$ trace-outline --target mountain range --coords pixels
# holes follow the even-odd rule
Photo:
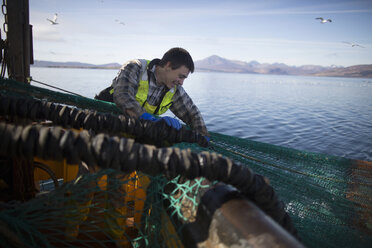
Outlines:
[[[346,67],[337,67],[335,66],[325,67],[317,65],[290,66],[282,63],[275,63],[271,64],[267,63],[260,63],[256,61],[245,62],[237,60],[229,60],[216,55],[211,56],[201,60],[195,61],[195,70],[199,71],[220,72],[237,73],[270,74],[275,75],[290,75],[313,76],[353,77],[372,78],[372,64],[368,65],[358,65]],[[33,66],[38,67],[78,68],[103,69],[118,69],[122,66],[118,63],[113,63],[97,65],[77,62],[53,62],[49,61],[35,60]]]
[[[207,58],[195,62],[195,66],[196,70],[201,71],[227,72],[234,73],[249,73],[262,74],[285,75],[319,76],[349,77],[357,77],[372,78],[372,65],[358,65],[347,67],[336,67],[334,66],[326,67],[315,65],[291,66],[281,63],[275,63],[271,64],[267,63],[262,64],[256,61],[245,62],[236,60],[230,60],[214,55]]]

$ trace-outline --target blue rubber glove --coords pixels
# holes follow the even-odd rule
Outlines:
[[[169,117],[165,116],[167,117],[162,117],[159,119],[155,121],[163,120],[165,121],[167,125],[171,127],[177,129],[175,130],[179,130],[183,127],[182,126],[179,121],[173,118]]]
[[[140,119],[153,121],[157,121],[159,119],[157,119],[152,115],[146,112],[142,114],[139,118]]]
[[[176,130],[180,130],[182,127],[182,126],[179,121],[173,118],[169,117],[162,117],[158,119],[156,118],[152,115],[146,112],[139,117],[139,119],[148,120],[155,122],[162,120],[164,120],[168,126],[169,126],[176,129]]]
[[[210,145],[210,140],[211,140],[209,136],[202,136],[202,135],[200,136],[204,138],[204,140],[202,139],[198,140],[198,144],[203,147],[209,147]]]

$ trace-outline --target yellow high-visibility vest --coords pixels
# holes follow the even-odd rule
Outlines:
[[[136,99],[141,105],[141,106],[145,108],[146,112],[153,114],[160,115],[164,113],[169,109],[172,104],[172,99],[176,91],[176,86],[165,94],[159,106],[150,105],[147,101],[147,98],[149,90],[149,82],[147,77],[146,70],[141,77],[141,79],[139,83],[136,95]],[[113,94],[114,90],[115,89],[111,89],[109,94]],[[147,66],[150,62],[149,59],[148,61],[147,59]]]
[[[138,90],[136,95],[136,99],[141,105],[141,106],[145,108],[146,112],[153,114],[160,115],[164,113],[169,109],[172,104],[172,100],[173,96],[175,93],[176,85],[173,91],[168,91],[163,98],[162,101],[159,106],[150,105],[147,101],[147,99],[149,88],[149,82],[142,79],[139,83]],[[155,112],[158,107],[158,110],[155,114]]]

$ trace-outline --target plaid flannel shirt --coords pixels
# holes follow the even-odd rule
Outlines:
[[[128,109],[132,110],[139,116],[146,112],[144,108],[136,101],[136,95],[140,79],[144,73],[147,75],[146,64],[146,60],[130,60],[122,66],[118,74],[113,80],[112,85],[114,88],[114,93],[113,97],[116,104],[123,112]],[[182,86],[178,85],[172,100],[173,103],[170,108],[174,115],[175,115],[184,122],[203,135],[209,135],[203,119],[199,110]],[[162,100],[161,98],[163,89],[167,86],[162,85],[160,86],[156,85],[156,79],[153,73],[151,73],[149,83],[149,91],[147,99],[148,103],[155,106],[159,104]],[[155,72],[156,65],[154,65],[151,71]]]

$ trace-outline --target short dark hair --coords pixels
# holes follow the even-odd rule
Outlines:
[[[162,67],[164,67],[169,61],[171,66],[172,70],[177,69],[183,65],[189,69],[192,74],[194,71],[194,63],[192,58],[188,51],[182,48],[176,47],[177,48],[172,48],[165,53],[160,61],[158,65]]]

